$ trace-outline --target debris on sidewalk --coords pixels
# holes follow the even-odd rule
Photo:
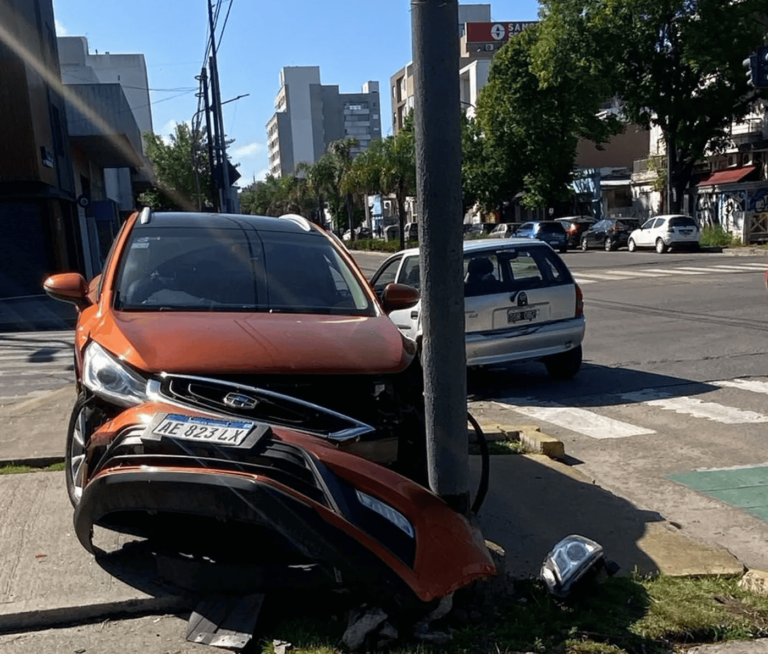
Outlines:
[[[742,578],[738,584],[742,589],[764,596],[768,596],[768,572],[756,569],[750,569]]]
[[[286,654],[293,649],[293,645],[286,641],[275,639],[272,644],[273,644],[274,654]]]
[[[359,610],[353,611],[350,614],[348,626],[342,638],[345,645],[351,650],[359,649],[364,643],[367,637],[374,632],[387,620],[388,616],[381,608],[375,607],[367,610],[364,604]]]

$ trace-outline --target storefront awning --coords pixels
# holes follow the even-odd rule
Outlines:
[[[711,174],[699,181],[698,186],[710,186],[719,185],[737,182],[741,180],[751,173],[756,170],[756,166],[748,166],[743,168],[728,170],[718,171]]]

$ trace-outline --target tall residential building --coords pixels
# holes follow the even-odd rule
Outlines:
[[[275,104],[276,112],[267,124],[267,132],[271,174],[277,177],[292,173],[300,162],[315,163],[325,152],[329,144],[347,137],[354,137],[360,142],[354,153],[365,151],[372,140],[381,138],[381,108],[378,82],[370,81],[364,84],[361,93],[339,93],[339,86],[321,85],[319,66],[307,67],[286,67],[281,70],[280,77],[281,88],[276,97]]]

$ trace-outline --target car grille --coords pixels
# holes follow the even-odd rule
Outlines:
[[[160,395],[172,401],[205,410],[255,421],[285,426],[328,436],[336,440],[347,440],[373,431],[372,427],[347,417],[350,408],[354,408],[354,414],[371,417],[370,404],[375,401],[373,383],[370,378],[363,386],[357,377],[352,384],[341,376],[308,378],[302,382],[297,378],[255,377],[207,378],[167,375],[161,381],[159,387]],[[338,382],[340,378],[346,381],[342,384]]]

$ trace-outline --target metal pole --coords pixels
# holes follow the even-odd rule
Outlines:
[[[469,512],[466,367],[464,312],[459,59],[458,0],[412,0],[412,37],[414,63],[416,159],[418,200],[420,204],[420,235],[423,317],[423,351],[429,481],[431,489],[458,511],[465,514]]]
[[[215,164],[213,139],[210,116],[210,109],[208,91],[208,81],[206,69],[202,68],[201,79],[203,86],[203,92],[205,107],[205,113],[208,155],[209,163],[209,167],[211,178],[211,198],[217,211],[221,210],[218,200],[218,196],[216,184],[214,176],[215,172]]]
[[[230,186],[229,181],[228,161],[226,155],[226,139],[224,131],[217,61],[217,52],[212,2],[208,0],[209,25],[211,40],[211,52],[210,63],[213,100],[214,121],[217,134],[217,148],[220,161],[221,189],[223,198],[222,211],[227,212],[231,211],[229,199]]]

